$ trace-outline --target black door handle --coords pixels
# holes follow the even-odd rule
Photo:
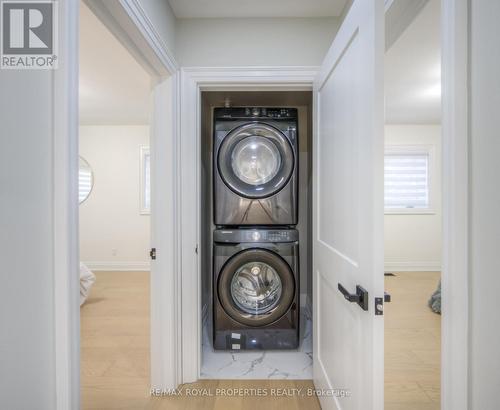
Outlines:
[[[342,293],[344,297],[347,301],[357,303],[364,311],[368,311],[368,292],[362,287],[360,285],[356,285],[356,293],[354,294],[349,293],[339,282],[338,284],[338,290]]]

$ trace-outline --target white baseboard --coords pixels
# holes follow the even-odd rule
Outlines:
[[[90,270],[101,271],[150,271],[150,263],[141,261],[139,262],[104,262],[102,261],[92,262],[82,261]]]
[[[437,271],[441,271],[441,263],[437,261],[433,262],[402,262],[396,261],[394,262],[385,262],[385,266],[384,268],[385,272],[395,272],[399,271],[404,272],[422,272]]]

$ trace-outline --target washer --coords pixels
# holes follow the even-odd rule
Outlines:
[[[297,108],[273,108],[247,107],[245,108],[214,108],[214,224],[220,226],[265,225],[297,225],[298,214],[297,187],[298,173]]]
[[[298,231],[293,229],[284,230],[276,229],[243,229],[223,229],[214,231],[213,333],[213,344],[215,349],[230,350],[298,349],[299,344],[299,262]]]

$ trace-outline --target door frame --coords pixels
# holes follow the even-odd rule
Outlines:
[[[189,67],[181,69],[181,114],[180,118],[181,132],[179,165],[181,178],[180,183],[183,188],[180,193],[179,218],[182,229],[180,270],[177,274],[182,283],[181,307],[182,337],[182,383],[196,382],[200,377],[201,363],[202,317],[201,294],[201,268],[198,250],[201,237],[201,192],[200,181],[201,105],[201,91],[295,91],[312,90],[313,83],[318,67],[227,67],[217,68]]]
[[[465,410],[469,409],[469,281],[469,251],[470,247],[469,236],[469,114],[468,104],[469,66],[469,0],[441,0],[441,35],[442,131],[442,213],[443,217],[442,228],[442,295],[441,350],[441,409]]]
[[[78,111],[79,51],[79,2],[59,2],[59,31],[60,51],[59,68],[53,72],[54,114],[53,226],[54,232],[54,289],[55,389],[57,410],[75,409],[80,408],[80,348],[79,255],[78,200],[78,141],[79,115]],[[137,0],[121,0],[117,2],[105,2],[97,0],[84,0],[90,9],[130,52],[152,77],[153,115],[151,123],[151,145],[167,149],[171,156],[165,162],[175,164],[178,157],[177,149],[179,85],[178,66],[173,55],[161,38]],[[180,383],[180,364],[177,358],[180,350],[179,311],[176,307],[180,301],[178,289],[172,286],[171,277],[175,281],[179,260],[176,247],[178,230],[175,217],[176,203],[164,212],[158,212],[160,219],[166,223],[153,240],[166,248],[166,257],[157,261],[158,265],[156,269],[160,274],[151,277],[151,387],[165,389],[175,387]],[[177,172],[168,168],[161,167],[169,182],[156,194],[169,198],[178,196]],[[164,303],[167,295],[169,304]]]
[[[173,257],[165,274],[173,276],[175,286],[160,282],[152,298],[152,309],[157,308],[159,314],[151,326],[170,338],[158,344],[158,359],[159,371],[151,387],[167,388],[199,379],[201,311],[198,256],[195,252],[199,239],[199,179],[196,164],[194,170],[186,165],[199,158],[199,151],[200,93],[204,89],[274,90],[311,90],[317,68],[305,67],[267,67],[185,68],[179,72],[173,55],[163,42],[137,0],[122,0],[118,2],[86,1],[90,7],[131,52],[139,55],[138,60],[158,74],[159,79],[171,76],[173,88],[171,101],[160,91],[157,95],[167,108],[171,103],[172,123],[158,124],[157,131],[170,129],[175,157],[169,171],[170,189],[174,199],[170,216],[174,229],[164,234]],[[442,409],[466,410],[468,403],[468,320],[469,316],[468,293],[469,284],[468,193],[468,143],[469,139],[468,116],[468,0],[442,0],[442,64],[443,106],[442,125],[443,147],[443,260],[442,377]],[[56,389],[57,409],[79,408],[79,301],[77,276],[79,255],[78,246],[78,205],[76,200],[78,165],[78,6],[77,2],[60,2],[60,68],[54,71],[54,216],[54,299],[55,313]],[[94,11],[102,9],[103,17]]]

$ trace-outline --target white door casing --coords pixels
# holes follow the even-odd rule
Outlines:
[[[180,174],[179,183],[179,206],[177,210],[179,221],[178,228],[183,232],[179,239],[179,270],[177,274],[182,285],[180,289],[182,334],[182,383],[196,382],[200,377],[202,320],[201,307],[201,265],[198,260],[199,256],[195,251],[200,240],[200,207],[203,206],[200,195],[200,156],[200,128],[201,120],[200,91],[241,90],[266,91],[276,90],[289,91],[311,90],[318,67],[245,67],[215,68],[193,67],[181,69],[180,125],[179,152],[178,170]]]
[[[180,322],[180,301],[178,297],[180,286],[180,281],[176,273],[178,264],[178,234],[176,214],[177,210],[178,175],[177,171],[178,145],[176,136],[177,122],[177,111],[175,105],[177,99],[179,76],[175,74],[158,82],[153,89],[153,112],[150,138],[151,156],[151,243],[156,251],[156,258],[151,260],[150,285],[151,299],[150,303],[151,339],[150,343],[151,387],[164,390],[176,387],[180,382],[180,353],[181,348],[180,331],[174,331]]]
[[[329,50],[315,82],[314,91],[315,112],[313,150],[314,160],[313,251],[314,381],[316,389],[325,389],[319,397],[324,409],[383,409],[383,316],[375,316],[374,297],[383,297],[383,144],[384,111],[383,82],[384,52],[384,4],[382,0],[369,1],[355,0]],[[364,311],[357,303],[350,303],[337,288],[340,283],[351,293],[355,293],[358,284],[368,291],[368,310]],[[347,390],[350,396],[345,398],[337,389]]]

